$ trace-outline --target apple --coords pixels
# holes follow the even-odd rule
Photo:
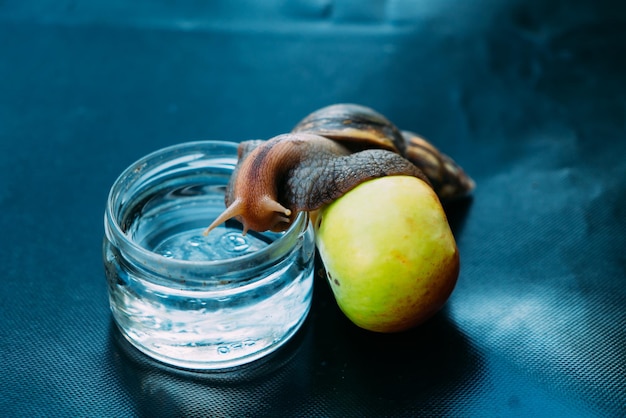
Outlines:
[[[327,278],[339,307],[349,319],[359,327],[372,331],[388,333],[404,331],[422,323],[442,308],[455,287],[459,272],[459,256],[456,243],[440,201],[431,187],[421,179],[409,176],[387,176],[362,183],[319,211],[314,219],[316,244],[327,273]]]

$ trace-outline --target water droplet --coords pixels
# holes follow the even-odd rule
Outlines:
[[[173,254],[172,251],[168,250],[164,251],[160,254],[161,256],[168,258],[173,258]]]

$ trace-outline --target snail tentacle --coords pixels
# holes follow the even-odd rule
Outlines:
[[[204,236],[206,236],[215,228],[230,219],[242,215],[244,212],[243,204],[241,200],[235,200],[213,221],[209,227],[207,227],[203,233]],[[244,222],[244,235],[248,229]]]

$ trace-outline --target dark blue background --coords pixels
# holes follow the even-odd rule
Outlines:
[[[451,1],[368,0],[222,1],[36,1],[0,0],[0,303],[0,412],[4,416],[532,416],[626,416],[626,187],[626,5],[618,1],[499,0]],[[376,335],[355,329],[338,311],[323,279],[318,279],[312,313],[297,339],[277,356],[255,368],[230,375],[206,376],[169,371],[152,364],[121,341],[111,321],[101,258],[102,218],[107,191],[119,173],[139,157],[167,145],[201,139],[240,141],[283,134],[310,111],[335,102],[356,102],[374,107],[402,128],[419,132],[456,159],[479,183],[473,199],[447,207],[460,249],[463,265],[458,286],[444,310],[424,326],[401,335]]]

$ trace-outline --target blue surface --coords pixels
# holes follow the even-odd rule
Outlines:
[[[626,201],[624,183],[626,162],[626,6],[613,1],[472,1],[295,1],[137,2],[17,1],[0,1],[0,263],[3,267],[3,288],[0,294],[0,413],[7,416],[626,416]],[[299,336],[282,354],[257,368],[233,375],[208,377],[163,370],[124,345],[111,322],[101,257],[102,219],[107,191],[121,170],[143,155],[174,143],[203,139],[239,141],[273,136],[287,131],[310,111],[335,102],[356,102],[374,107],[402,128],[419,132],[456,159],[479,184],[473,199],[448,208],[463,260],[460,281],[446,308],[430,322],[409,333],[387,336],[358,331],[341,316],[323,279],[317,282],[313,311]]]

